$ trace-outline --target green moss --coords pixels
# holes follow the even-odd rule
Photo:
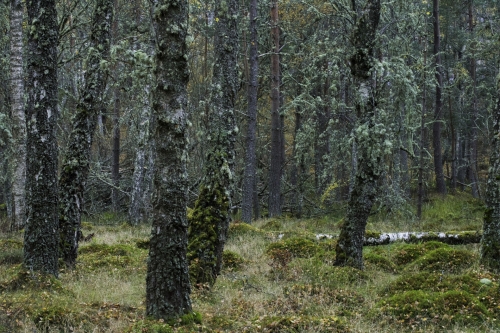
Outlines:
[[[232,238],[240,236],[263,236],[265,233],[261,230],[253,226],[253,225],[242,222],[237,222],[235,223],[231,223],[229,227],[228,235],[231,239]]]
[[[220,188],[211,189],[204,187],[201,191],[192,213],[192,217],[189,221],[188,240],[189,238],[187,256],[189,263],[189,272],[193,285],[204,284],[212,285],[215,281],[217,259],[216,250],[218,243],[218,238],[217,233],[221,226],[226,221],[228,208],[228,199]]]
[[[14,239],[0,239],[0,251],[5,251],[13,249],[23,249],[23,244],[22,240]]]
[[[311,240],[302,238],[292,238],[288,239],[269,244],[266,249],[266,253],[272,255],[274,250],[288,251],[293,257],[304,258],[308,258],[312,257],[322,250],[318,245],[318,244]]]
[[[146,252],[131,245],[117,244],[113,245],[101,244],[94,244],[83,246],[79,248],[79,259],[77,264],[77,268],[87,270],[94,270],[103,267],[116,268],[128,266],[135,263],[136,264],[144,260],[146,256]]]
[[[199,331],[198,325],[202,324],[202,318],[200,313],[193,312],[168,321],[160,320],[148,319],[140,320],[131,325],[126,331],[128,333],[153,333],[194,332]]]
[[[278,231],[283,229],[283,225],[282,222],[276,219],[271,219],[262,226],[262,229],[265,230],[274,231]]]
[[[444,243],[433,241],[416,244],[402,244],[394,248],[394,252],[393,257],[395,264],[399,266],[401,265],[405,265],[419,258],[429,252],[436,249],[441,248],[449,248],[449,246]]]
[[[66,292],[61,283],[61,282],[52,275],[46,274],[36,271],[32,271],[22,265],[18,265],[10,270],[10,277],[8,280],[0,282],[0,291],[14,291],[23,289],[24,290],[36,290],[34,291],[47,290],[61,292]]]
[[[226,249],[223,253],[223,269],[225,270],[234,271],[238,271],[242,269],[245,262],[245,261],[240,255],[235,252],[227,250]]]
[[[19,264],[23,263],[23,249],[11,248],[0,252],[0,265],[10,265]]]
[[[490,315],[486,307],[465,291],[450,291],[443,293],[436,293],[419,290],[414,290],[392,296],[377,303],[376,306],[382,315],[386,316],[391,321],[396,321],[400,323],[410,323],[413,325],[424,324],[431,321],[441,326],[449,326],[456,323],[467,324],[482,322]]]
[[[369,230],[366,230],[365,233],[365,238],[372,238],[379,239],[381,235],[381,232],[377,232]]]
[[[432,251],[419,258],[412,263],[406,266],[405,270],[410,271],[423,271],[449,273],[458,273],[470,267],[477,259],[475,254],[469,251],[462,250],[451,248],[446,248],[442,247]]]
[[[365,263],[372,264],[378,268],[390,273],[395,273],[397,272],[397,268],[395,264],[389,259],[385,256],[371,252],[364,255],[364,259]]]
[[[351,331],[345,321],[337,317],[332,316],[328,317],[302,316],[264,316],[256,319],[252,322],[252,326],[248,328],[247,332],[263,332],[286,333],[309,332],[323,333],[330,332],[349,332]]]
[[[387,287],[383,289],[382,293],[392,295],[411,290],[421,290],[431,292],[446,292],[456,290],[465,291],[471,294],[478,294],[482,288],[482,285],[477,277],[470,275],[444,275],[440,273],[422,272],[415,274],[407,274],[403,275],[393,282]]]

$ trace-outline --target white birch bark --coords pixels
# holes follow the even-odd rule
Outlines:
[[[12,223],[11,228],[19,230],[23,228],[25,223],[25,193],[26,171],[26,124],[24,104],[23,58],[23,35],[22,31],[23,13],[23,6],[21,0],[11,0],[11,10],[10,25],[11,29],[10,52],[10,74],[11,96],[12,133],[13,137],[12,150],[12,163],[13,169],[12,192]]]

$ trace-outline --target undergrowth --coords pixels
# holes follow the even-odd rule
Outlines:
[[[0,234],[0,332],[151,332],[360,332],[449,332],[500,331],[500,276],[484,270],[478,263],[478,244],[448,245],[436,241],[417,244],[398,243],[364,248],[365,270],[361,271],[347,267],[333,267],[336,239],[324,236],[316,240],[316,234],[337,235],[342,219],[325,217],[310,219],[275,218],[256,221],[252,225],[232,223],[223,259],[224,269],[211,290],[194,289],[191,295],[195,314],[168,323],[145,317],[145,284],[149,226],[130,227],[119,215],[104,214],[84,222],[83,232],[96,234],[90,243],[81,243],[76,270],[62,270],[58,279],[24,269],[22,265],[22,233]],[[421,223],[412,219],[398,220],[396,214],[380,212],[370,218],[370,229],[375,232],[424,230],[427,226],[436,231],[457,230],[478,231],[482,204],[462,194],[448,199],[435,198],[426,205]]]

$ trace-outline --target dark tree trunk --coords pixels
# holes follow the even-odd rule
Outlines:
[[[269,217],[276,216],[280,216],[282,207],[281,194],[282,162],[282,144],[281,125],[279,112],[280,98],[280,61],[279,57],[280,47],[280,32],[278,20],[278,2],[273,0],[271,4],[271,37],[273,42],[273,46],[271,58],[271,145],[269,179],[269,190],[268,211]]]
[[[242,213],[241,217],[244,222],[250,223],[252,219],[253,197],[254,192],[253,189],[256,176],[256,138],[257,116],[258,80],[258,50],[257,17],[257,12],[258,0],[251,0],[250,7],[250,64],[248,92],[248,106],[247,110],[248,126],[246,140],[245,167],[242,194]]]
[[[336,256],[335,265],[342,266],[351,266],[363,270],[363,260],[362,255],[363,241],[367,220],[377,193],[377,182],[383,170],[383,161],[382,148],[375,152],[374,147],[380,147],[385,139],[377,134],[375,114],[377,105],[371,74],[376,33],[380,17],[380,0],[368,0],[362,13],[356,20],[353,36],[355,52],[351,59],[351,71],[357,86],[358,94],[355,105],[358,116],[358,127],[355,138],[358,149],[358,167],[353,188],[348,205],[346,218],[341,230],[336,248]],[[366,131],[366,135],[361,134]]]
[[[485,267],[494,271],[500,272],[500,87],[497,87],[497,104],[495,113],[492,142],[491,147],[489,170],[485,196],[486,208],[483,223],[483,235],[481,241],[481,256],[480,261]]]
[[[107,72],[101,68],[101,62],[109,60],[110,46],[110,34],[113,11],[113,0],[98,0],[95,7],[92,25],[92,31],[90,39],[91,49],[87,59],[87,69],[85,73],[85,85],[81,94],[82,100],[76,105],[76,112],[72,122],[72,131],[70,135],[68,147],[63,159],[61,174],[59,182],[60,197],[59,214],[59,225],[61,237],[61,242],[60,246],[61,256],[68,267],[74,267],[76,261],[80,231],[81,215],[84,205],[84,195],[89,168],[90,151],[99,113],[104,111],[106,106],[103,102],[103,97],[107,80]]]
[[[28,22],[29,28],[27,51],[27,74],[26,89],[28,93],[28,100],[26,112],[27,132],[26,214],[27,218],[24,237],[24,264],[27,268],[51,274],[58,276],[58,248],[59,244],[58,211],[58,193],[57,170],[58,151],[56,136],[56,125],[58,116],[57,103],[57,51],[58,35],[57,14],[54,0],[27,1]]]
[[[433,0],[433,15],[434,37],[434,47],[435,67],[436,89],[436,95],[434,116],[433,129],[434,169],[435,173],[436,187],[437,192],[443,195],[446,195],[446,187],[443,168],[443,160],[441,144],[441,133],[442,111],[442,87],[443,83],[442,74],[442,68],[440,50],[440,34],[439,11],[439,0]]]
[[[186,257],[188,224],[186,214],[188,185],[186,165],[187,159],[187,131],[188,127],[187,112],[187,87],[189,76],[187,57],[188,4],[187,0],[155,0],[154,5],[154,23],[156,47],[154,77],[155,75],[155,86],[153,90],[153,113],[155,121],[153,135],[155,141],[154,152],[155,162],[154,177],[153,216],[146,282],[146,315],[159,319],[171,319],[193,311],[190,296],[190,283],[188,271],[188,262]]]
[[[218,19],[215,34],[215,61],[213,69],[209,135],[208,142],[208,150],[205,166],[205,177],[201,185],[200,194],[193,210],[193,218],[190,220],[188,258],[190,262],[190,275],[197,284],[213,284],[221,269],[223,248],[225,244],[230,220],[231,195],[232,191],[234,158],[235,154],[234,147],[237,131],[234,108],[237,91],[239,85],[237,60],[238,50],[238,0],[228,0],[227,2],[217,1],[215,15]]]
[[[115,87],[114,94],[113,126],[113,136],[112,163],[111,174],[113,186],[112,189],[112,207],[114,212],[118,212],[120,209],[120,197],[119,193],[120,181],[120,174],[119,170],[120,166],[120,107],[121,109],[120,91],[118,87]]]
[[[422,86],[423,86],[422,96],[422,100],[420,132],[419,157],[418,166],[418,188],[417,197],[418,195],[417,204],[417,218],[421,220],[422,213],[422,209],[424,197],[424,167],[425,145],[425,132],[426,100],[427,89],[426,88],[426,77],[427,55],[427,43],[428,42],[424,41],[423,60],[424,62]]]
[[[472,56],[470,60],[470,73],[473,87],[472,94],[471,117],[470,159],[469,161],[471,188],[473,197],[478,198],[480,197],[479,183],[477,166],[478,148],[478,136],[477,117],[478,119],[477,110],[477,96],[476,87],[477,83],[476,78],[476,60],[474,56],[474,51],[475,43],[472,43]],[[468,25],[472,40],[474,40],[473,31],[474,27],[473,18],[473,1],[469,0],[468,17]]]

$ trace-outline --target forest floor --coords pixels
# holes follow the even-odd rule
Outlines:
[[[149,226],[131,227],[118,217],[109,213],[86,219],[83,225],[84,235],[94,233],[95,237],[89,242],[81,244],[77,268],[72,271],[61,271],[59,279],[48,278],[22,268],[22,233],[0,235],[0,332],[280,332],[397,332],[406,331],[429,332],[500,332],[500,277],[485,270],[478,264],[479,244],[453,245],[436,242],[413,244],[398,243],[364,248],[365,271],[333,266],[335,238],[316,240],[316,234],[338,234],[342,220],[340,212],[319,218],[299,219],[263,219],[251,224],[232,223],[224,257],[225,269],[212,289],[194,285],[192,293],[193,310],[201,315],[171,323],[145,319],[145,281],[148,239],[150,231]],[[370,218],[367,229],[376,232],[423,231],[481,231],[483,207],[481,202],[463,194],[449,195],[446,199],[434,198],[425,204],[422,221],[415,220],[410,213],[377,213]]]

